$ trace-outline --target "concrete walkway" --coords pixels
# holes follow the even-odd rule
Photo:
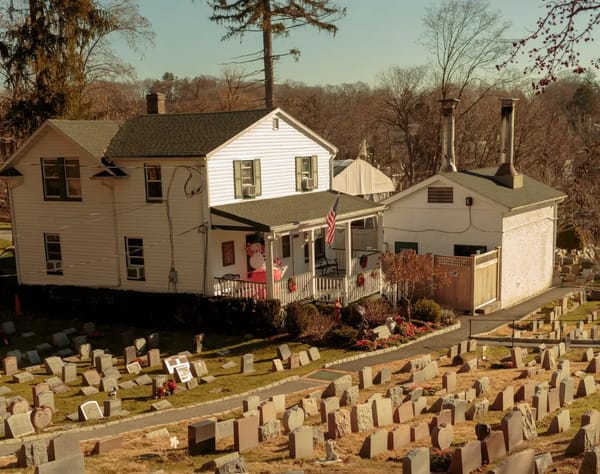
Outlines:
[[[468,338],[470,334],[485,333],[514,320],[519,320],[549,302],[564,296],[578,288],[575,287],[557,287],[514,307],[485,315],[460,316],[461,327],[451,332],[420,341],[394,351],[381,354],[375,354],[353,361],[330,365],[330,369],[349,371],[357,371],[366,366],[373,366],[387,363],[399,359],[407,358],[434,351],[442,350]],[[60,433],[66,433],[80,441],[90,440],[163,425],[201,417],[212,416],[242,407],[242,401],[249,394],[240,394],[223,399],[171,410],[148,413],[89,427],[74,427],[64,431],[34,435],[18,439],[9,439],[0,441],[0,456],[10,455],[16,451],[24,441],[30,441],[34,439],[49,439]],[[253,394],[265,399],[276,394],[291,394],[324,386],[324,384],[308,379],[298,378],[283,383],[254,391]]]

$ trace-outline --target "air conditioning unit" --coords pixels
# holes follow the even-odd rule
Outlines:
[[[256,189],[255,185],[250,185],[246,184],[242,186],[242,193],[243,197],[255,197],[256,195]]]
[[[303,178],[302,183],[302,189],[305,190],[311,190],[315,188],[315,180],[312,178]]]
[[[50,272],[58,272],[62,271],[62,262],[60,261],[47,261],[47,271]]]
[[[145,276],[144,267],[128,267],[127,270],[127,278],[131,280],[141,280],[145,278]]]

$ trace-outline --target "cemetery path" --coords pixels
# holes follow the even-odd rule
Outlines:
[[[420,341],[399,350],[378,354],[364,358],[332,365],[328,368],[347,371],[358,371],[366,366],[373,366],[388,363],[396,360],[420,355],[425,353],[447,349],[452,345],[457,344],[473,335],[489,332],[509,322],[517,321],[549,302],[562,297],[579,288],[565,286],[553,288],[544,293],[524,302],[512,307],[494,312],[487,315],[468,315],[457,317],[461,324],[459,329]]]
[[[557,287],[516,306],[486,315],[460,316],[461,328],[447,333],[416,342],[411,345],[391,352],[367,356],[358,360],[330,365],[329,369],[345,371],[358,371],[364,367],[384,364],[438,350],[443,350],[466,339],[471,335],[488,332],[508,322],[521,319],[545,304],[568,294],[578,287]],[[64,433],[80,441],[91,440],[159,426],[191,419],[212,416],[235,409],[239,409],[247,394],[166,411],[159,411],[105,424],[52,433],[45,433],[26,438],[29,442],[33,439],[48,439]],[[284,394],[291,394],[323,386],[324,384],[306,377],[281,383],[276,386],[256,390],[253,394],[265,399],[273,395]],[[13,455],[26,439],[21,438],[0,441],[0,456]]]

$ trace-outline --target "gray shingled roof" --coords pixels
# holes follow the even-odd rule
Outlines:
[[[154,114],[141,116],[127,120],[120,129],[110,144],[106,154],[107,158],[148,157],[171,157],[204,156],[253,124],[272,111],[264,110],[192,114]]]
[[[278,227],[285,227],[291,224],[310,223],[316,224],[325,223],[325,217],[333,204],[338,193],[330,191],[304,193],[297,195],[268,199],[254,199],[218,206],[211,207],[211,213],[253,226],[258,230],[267,231],[277,230]],[[367,216],[384,209],[384,205],[353,196],[340,193],[337,209],[337,220],[353,217],[359,218]]]
[[[497,170],[497,167],[491,167],[474,170],[466,171],[440,173],[440,175],[497,203],[509,209],[514,209],[544,202],[560,200],[566,198],[566,194],[523,174],[523,187],[514,189],[501,185],[492,179]]]
[[[102,158],[105,150],[123,122],[121,121],[73,120],[64,120],[52,119],[48,122],[69,137],[87,151],[93,156],[98,159]]]

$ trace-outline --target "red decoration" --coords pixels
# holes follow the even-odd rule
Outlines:
[[[288,280],[288,291],[290,292],[294,292],[297,290],[297,286],[296,281],[294,277],[290,277]]]
[[[364,286],[365,282],[365,278],[363,273],[359,273],[357,276],[357,278],[356,283],[358,287],[360,287]]]

